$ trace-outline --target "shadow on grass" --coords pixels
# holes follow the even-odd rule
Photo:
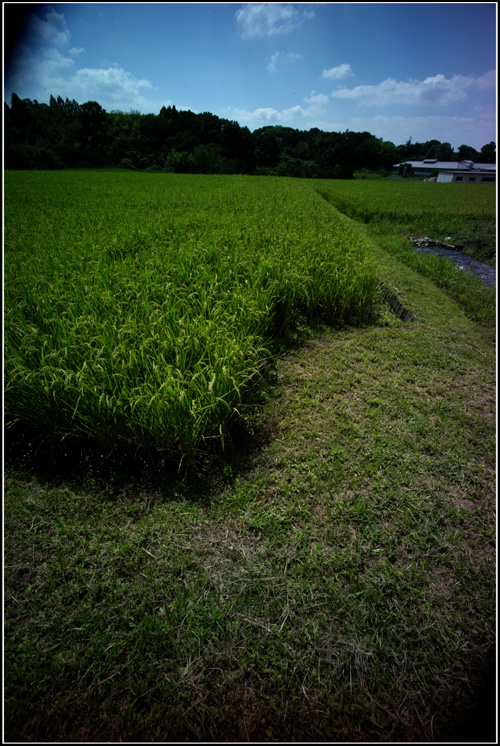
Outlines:
[[[496,689],[497,679],[496,670],[495,651],[490,651],[489,657],[484,666],[484,670],[478,673],[477,681],[474,687],[472,697],[464,708],[460,717],[457,722],[455,727],[450,728],[450,732],[446,732],[446,740],[454,742],[477,743],[497,743],[496,732],[497,696]]]
[[[264,381],[252,391],[248,400],[241,408],[241,416],[226,433],[223,446],[218,440],[200,444],[195,460],[189,462],[178,454],[169,455],[160,451],[122,444],[109,448],[104,448],[93,440],[69,436],[62,438],[17,424],[7,428],[4,435],[4,466],[21,475],[36,476],[41,483],[50,486],[68,485],[86,492],[100,492],[111,498],[138,491],[151,491],[166,499],[182,496],[204,503],[210,502],[210,495],[238,473],[250,468],[253,458],[273,437],[273,424],[260,418],[262,407],[277,385],[276,373],[274,369],[267,373]]]
[[[219,439],[201,443],[193,460],[189,461],[176,453],[172,454],[123,443],[106,448],[93,440],[70,436],[62,437],[28,427],[19,422],[5,429],[4,466],[20,474],[35,475],[44,484],[54,486],[65,484],[85,491],[105,493],[108,497],[119,496],[131,491],[146,490],[160,494],[164,500],[182,495],[209,504],[211,494],[236,476],[250,470],[255,457],[274,437],[275,425],[269,417],[263,416],[264,404],[275,395],[279,384],[276,371],[276,360],[332,327],[319,322],[300,323],[284,337],[272,341],[273,362],[262,375],[260,381],[250,389],[239,409],[240,416],[225,433],[223,445]],[[387,315],[394,316],[403,322],[415,320],[388,288],[379,282],[376,299],[366,310],[363,320],[351,328],[356,329],[387,325]]]

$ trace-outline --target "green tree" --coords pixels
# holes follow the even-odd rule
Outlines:
[[[475,161],[479,161],[479,154],[473,147],[463,144],[458,147],[458,155],[459,161],[468,160]]]
[[[194,173],[207,174],[221,173],[222,169],[221,148],[214,143],[197,145],[189,159],[191,165],[191,169]]]
[[[441,145],[440,141],[436,140],[432,140],[426,143],[427,151],[425,155],[425,159],[439,159],[439,156]]]
[[[485,163],[491,164],[496,163],[496,145],[493,141],[485,145],[481,148],[480,155],[480,162]]]
[[[164,167],[166,171],[173,171],[176,173],[187,173],[191,171],[190,154],[186,151],[179,151],[175,149],[172,149],[165,158]]]
[[[461,146],[458,153],[454,153],[450,144],[432,140],[425,143],[412,143],[411,138],[403,145],[398,146],[380,139],[367,132],[324,132],[316,128],[306,131],[280,126],[267,126],[252,132],[236,122],[222,119],[208,112],[197,114],[191,111],[177,110],[175,106],[162,107],[158,115],[115,111],[107,113],[96,100],[79,105],[75,100],[51,95],[49,104],[40,104],[35,100],[21,99],[13,92],[10,106],[4,105],[4,142],[5,164],[7,168],[90,167],[117,166],[127,159],[137,169],[167,169],[179,172],[279,174],[314,178],[346,178],[359,169],[378,170],[391,168],[395,163],[434,157],[440,160],[465,159],[494,163],[496,159],[495,143],[490,143],[481,148],[481,154],[466,145]]]
[[[446,142],[445,143],[441,143],[438,152],[437,159],[443,161],[452,161],[454,158],[454,152],[453,148],[450,143]]]
[[[274,128],[264,128],[255,132],[254,131],[255,153],[256,164],[259,166],[272,167],[277,166],[280,158],[280,150]]]
[[[409,163],[402,163],[399,165],[399,169],[398,171],[399,175],[403,176],[404,178],[413,176],[413,166]]]

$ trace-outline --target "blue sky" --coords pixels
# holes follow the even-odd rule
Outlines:
[[[8,11],[20,3],[4,4],[4,100],[10,104],[11,93],[48,103],[51,94],[80,102],[97,101],[107,110],[158,112],[164,104],[199,112],[208,111],[254,129],[267,125],[281,124],[303,130],[318,127],[326,131],[366,131],[397,144],[434,139],[450,143],[455,148],[464,143],[479,149],[496,138],[496,3],[59,3],[27,5],[23,34],[18,33]]]

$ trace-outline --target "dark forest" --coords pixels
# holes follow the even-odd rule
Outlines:
[[[366,132],[325,132],[316,128],[305,131],[283,126],[266,126],[253,132],[233,121],[220,118],[208,112],[197,114],[188,110],[177,110],[175,106],[163,107],[158,114],[142,114],[138,112],[105,111],[99,103],[92,101],[80,104],[73,100],[51,97],[49,104],[19,97],[14,93],[11,98],[11,105],[4,104],[4,167],[10,169],[122,168],[155,172],[275,175],[309,178],[352,178],[355,171],[390,171],[395,164],[406,160],[422,160],[428,158],[452,161],[468,159],[476,162],[495,163],[495,143],[486,144],[479,152],[464,144],[455,151],[449,143],[436,140],[421,143],[409,141],[397,146]]]

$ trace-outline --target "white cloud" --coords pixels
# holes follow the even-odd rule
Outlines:
[[[60,75],[64,71],[73,70],[75,61],[66,57],[54,48],[46,48],[34,51],[22,44],[16,52],[12,67],[8,75],[8,81],[6,85],[9,89],[18,92],[22,91],[28,84],[36,89],[38,98],[43,98],[42,92],[46,85],[44,81],[51,81],[55,75]]]
[[[271,60],[267,67],[268,72],[273,73],[282,70],[286,69],[289,65],[303,57],[299,54],[295,53],[282,53],[278,51],[272,55]]]
[[[368,116],[347,116],[343,117],[337,113],[336,117],[317,119],[307,123],[311,127],[317,127],[325,131],[342,132],[348,130],[355,132],[367,131],[379,138],[399,145],[408,141],[410,136],[414,142],[424,142],[434,139],[444,142],[449,142],[455,150],[463,143],[470,145],[478,150],[485,144],[495,139],[495,134],[496,119],[494,110],[490,110],[480,117],[435,115],[423,116],[405,116],[401,115],[389,116],[384,115]]]
[[[475,116],[449,116],[445,115],[409,116],[398,115],[392,116],[381,115],[369,116],[344,116],[340,111],[327,113],[317,104],[325,102],[321,101],[306,108],[299,105],[281,110],[271,107],[264,107],[251,110],[233,107],[222,110],[218,115],[235,120],[252,130],[268,125],[285,125],[300,129],[309,129],[316,127],[326,132],[343,132],[347,130],[355,132],[369,132],[375,136],[398,145],[404,143],[411,137],[413,141],[424,142],[433,139],[450,143],[456,150],[463,143],[471,145],[478,150],[485,144],[495,140],[496,112],[492,107]],[[306,101],[315,97],[311,95]]]
[[[392,78],[388,78],[377,85],[361,85],[351,89],[345,88],[338,89],[332,92],[332,98],[355,101],[364,106],[383,106],[391,104],[431,104],[446,105],[465,100],[467,96],[466,90],[475,84],[484,86],[489,84],[489,78],[485,76],[476,80],[471,76],[456,75],[448,79],[442,73],[422,80],[399,81]]]
[[[284,124],[295,127],[295,123],[303,123],[304,118],[305,120],[317,115],[317,111],[316,107],[303,108],[300,104],[286,109],[278,110],[272,107],[265,107],[257,108],[252,111],[230,106],[222,110],[222,115],[235,120],[251,129],[271,124]]]
[[[328,95],[319,93],[320,94],[316,94],[316,91],[313,90],[310,96],[303,99],[306,103],[312,104],[325,105],[329,100]]]
[[[49,77],[62,70],[66,70],[73,69],[74,65],[74,61],[71,59],[66,57],[55,49],[48,49],[44,51],[43,56],[38,59],[37,66],[37,74],[39,78]]]
[[[350,64],[344,63],[329,69],[323,69],[321,77],[328,79],[342,79],[353,76],[353,73]]]
[[[70,34],[63,14],[56,12],[52,6],[41,6],[42,17],[34,13],[29,13],[27,17],[26,31],[16,44],[6,72],[4,87],[17,91],[22,90],[25,85],[37,83],[42,79],[53,76],[63,70],[73,69],[74,64],[73,60],[65,56],[59,49],[66,46],[70,40]]]
[[[152,111],[157,108],[156,102],[149,100],[144,96],[153,87],[149,80],[136,78],[118,64],[110,66],[106,69],[98,68],[76,68],[75,58],[86,50],[82,47],[74,47],[65,52],[70,42],[70,34],[66,26],[64,15],[55,11],[51,6],[42,7],[43,17],[32,13],[29,18],[26,34],[17,46],[4,85],[4,90],[7,98],[14,91],[23,97],[27,88],[30,92],[29,97],[48,103],[51,95],[75,99],[82,103],[91,100],[98,101],[105,109],[112,109]]]
[[[278,3],[248,3],[239,9],[235,15],[240,34],[244,38],[255,38],[291,32],[300,26],[304,19],[314,18],[314,11],[299,11],[295,5]]]
[[[54,44],[58,46],[69,43],[70,37],[70,33],[66,26],[64,15],[55,11],[51,6],[47,6],[45,10],[45,20],[33,13],[29,13],[27,27],[27,35],[31,42],[46,44]]]
[[[425,142],[432,139],[436,139],[442,142],[449,142],[456,150],[462,144],[467,144],[479,150],[485,144],[495,139],[494,135],[495,129],[494,118],[485,117],[453,116],[439,115],[437,116],[398,116],[390,117],[378,116],[368,121],[369,131],[378,136],[398,144],[406,142],[411,135],[413,141]]]
[[[497,84],[497,75],[495,70],[491,70],[483,75],[476,79],[475,83],[479,89],[495,89]]]
[[[78,70],[67,80],[60,78],[45,82],[46,87],[55,95],[68,96],[82,102],[93,100],[98,101],[105,109],[121,109],[125,110],[136,109],[147,109],[156,108],[153,103],[144,98],[143,92],[152,89],[152,83],[145,79],[138,79],[119,66],[115,66],[106,69],[96,68],[83,68]]]

